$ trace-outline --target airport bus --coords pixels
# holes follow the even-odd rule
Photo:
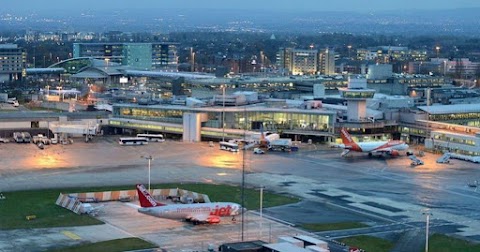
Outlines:
[[[165,140],[163,135],[161,134],[137,134],[137,137],[141,138],[145,138],[150,142],[164,142]]]
[[[219,142],[219,145],[221,150],[225,150],[233,152],[237,152],[239,151],[239,147],[238,144],[234,143],[226,142]]]
[[[148,139],[143,137],[122,137],[124,138],[119,138],[119,144],[122,145],[143,145],[148,144]]]

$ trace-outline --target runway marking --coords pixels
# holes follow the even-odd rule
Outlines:
[[[293,223],[291,223],[280,219],[267,215],[264,213],[262,213],[262,217],[268,219],[275,221],[279,223],[283,224],[293,227],[297,226]],[[256,211],[252,211],[249,213],[252,213],[256,215],[260,216],[260,213]]]
[[[81,240],[81,237],[74,233],[70,231],[61,231],[62,234],[72,239],[73,240]]]

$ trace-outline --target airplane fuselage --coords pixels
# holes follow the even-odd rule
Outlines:
[[[402,151],[407,150],[409,146],[403,142],[401,141],[382,141],[378,142],[365,142],[357,143],[361,150],[355,150],[353,151],[369,152],[373,152],[384,149],[390,149],[398,151]]]
[[[139,208],[138,212],[162,218],[175,219],[188,219],[194,216],[202,215],[205,216],[217,216],[221,217],[230,216],[235,216],[239,214],[241,209],[240,205],[235,203],[225,202],[219,203],[208,203],[186,204],[182,204],[168,205],[153,207],[147,207]]]

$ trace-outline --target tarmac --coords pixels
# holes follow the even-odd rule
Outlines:
[[[285,233],[295,233],[303,231],[273,220],[278,219],[292,224],[358,221],[368,224],[370,228],[350,230],[321,232],[316,234],[328,240],[359,234],[382,236],[401,233],[406,230],[421,230],[425,228],[424,211],[432,213],[431,226],[434,231],[462,236],[475,240],[480,240],[480,214],[478,210],[480,195],[466,184],[480,177],[479,165],[458,160],[452,160],[451,164],[438,164],[434,161],[440,156],[428,153],[421,158],[426,164],[421,166],[410,166],[410,160],[404,156],[392,158],[379,157],[369,158],[364,153],[354,153],[346,158],[340,157],[341,150],[322,145],[302,145],[298,152],[255,155],[250,152],[232,153],[209,147],[207,143],[184,143],[173,141],[162,143],[152,143],[146,146],[120,146],[116,141],[117,137],[99,137],[89,144],[75,140],[72,145],[53,145],[41,150],[32,144],[0,144],[0,158],[3,164],[0,170],[0,191],[71,187],[86,187],[146,183],[148,179],[147,161],[142,156],[153,156],[151,171],[151,183],[181,182],[186,183],[222,183],[240,185],[244,173],[247,186],[252,187],[264,186],[268,191],[293,195],[304,199],[302,203],[264,210],[266,219],[286,229]],[[185,223],[167,220],[152,220],[145,223],[157,223],[149,229],[143,231],[139,222],[128,223],[123,216],[137,216],[136,210],[122,205],[110,206],[110,202],[100,217],[109,224],[104,225],[122,235],[139,236],[174,251],[189,251],[188,241],[205,246],[210,242],[217,246],[220,241],[239,241],[238,223],[225,222],[206,232],[207,227],[190,227]],[[78,242],[61,233],[62,229],[51,229],[71,244]],[[167,232],[182,237],[171,243],[166,243]],[[71,232],[85,240],[91,241],[80,228]],[[258,237],[258,227],[255,231],[247,231],[247,237]],[[4,237],[0,238],[15,241],[15,230],[6,232],[13,238]],[[35,229],[31,235],[23,234],[24,239],[31,237],[31,242],[35,242]],[[0,251],[11,251],[10,247],[0,247]],[[275,241],[276,235],[262,237]],[[48,241],[45,245],[39,244],[39,248],[48,247]],[[178,242],[186,247],[174,247]],[[197,232],[205,235],[194,237]],[[279,226],[271,230],[283,230]],[[214,235],[218,232],[223,238]],[[251,225],[260,225],[254,221]]]

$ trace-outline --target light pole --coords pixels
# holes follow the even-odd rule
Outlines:
[[[223,105],[222,110],[222,141],[225,141],[225,96],[226,86],[224,83],[222,86],[222,101]]]
[[[440,46],[436,46],[435,48],[436,50],[436,54],[437,58],[439,58],[439,54]]]
[[[59,101],[62,96],[63,92],[62,90],[62,86],[57,86],[56,88],[58,89],[59,93]]]
[[[446,74],[447,62],[445,59],[443,62],[444,63],[443,70],[443,76],[447,75]]]
[[[349,45],[347,46],[348,50],[348,57],[350,60],[351,56],[351,51],[352,45]]]
[[[151,182],[151,162],[154,158],[150,155],[148,156],[142,156],[140,157],[144,158],[148,160],[148,191],[151,192],[150,190]]]
[[[265,187],[263,186],[261,186],[260,189],[260,240],[263,234],[263,191]]]
[[[431,213],[427,211],[428,212],[424,212],[423,215],[426,215],[426,236],[425,238],[426,242],[425,247],[425,252],[428,252],[429,246],[429,226],[430,216],[433,214]]]

